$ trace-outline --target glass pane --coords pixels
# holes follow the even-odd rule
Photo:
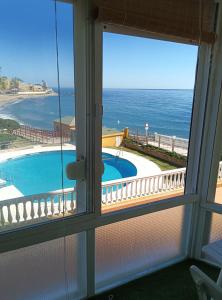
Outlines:
[[[208,214],[211,218],[210,235],[209,242],[211,243],[217,241],[222,240],[222,215],[215,213],[211,213],[213,214],[208,213]]]
[[[76,160],[75,122],[74,71],[73,46],[74,24],[73,4],[61,1],[42,0],[38,1],[32,0],[10,1],[2,0],[0,4],[0,38],[1,50],[0,99],[0,218],[0,230],[48,220],[85,211],[84,202],[77,212],[75,181],[67,178],[65,169],[68,163]]]
[[[103,161],[105,165],[105,171],[103,175],[102,197],[103,211],[106,212],[131,206],[182,195],[184,194],[185,179],[193,99],[193,92],[195,80],[195,74],[198,48],[194,46],[176,43],[117,34],[103,33],[103,132],[102,141]]]
[[[85,232],[73,235],[40,244],[1,254],[0,261],[1,295],[1,299],[81,299],[86,296],[86,265]]]
[[[140,274],[147,272],[183,255],[182,248],[182,244],[185,243],[183,235],[183,226],[184,206],[174,208],[146,215],[104,226],[96,229],[96,290],[100,291],[133,279]]]
[[[212,213],[208,212],[206,216],[205,225],[204,236],[205,234],[205,240],[203,240],[202,254],[203,258],[204,258],[220,266],[221,266],[221,255],[222,235],[222,215],[216,213]]]
[[[215,202],[219,204],[222,204],[222,161],[219,162],[218,171],[217,184],[215,198]]]

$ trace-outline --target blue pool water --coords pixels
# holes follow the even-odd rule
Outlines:
[[[51,152],[46,152],[28,155],[13,159],[8,160],[0,164],[0,172],[1,178],[8,179],[9,180],[8,184],[13,184],[25,195],[31,195],[56,190],[62,188],[61,171],[62,171],[60,151],[53,151]],[[103,153],[103,160],[105,168],[104,173],[102,177],[102,181],[106,181],[111,180],[134,176],[137,174],[137,169],[132,163],[124,159],[116,157],[107,153]],[[74,187],[75,182],[70,180],[66,177],[65,169],[67,164],[74,161],[76,159],[76,155],[75,151],[63,151],[63,157],[64,165],[63,163],[64,177],[64,188]]]

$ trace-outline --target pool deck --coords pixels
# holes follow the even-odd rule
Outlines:
[[[13,185],[9,185],[11,186],[7,186],[0,188],[0,201],[21,197],[24,195]]]
[[[4,151],[1,151],[0,162],[4,161],[8,159],[20,157],[25,155],[38,153],[45,152],[55,151],[59,151],[61,150],[61,146],[60,145],[56,146],[47,146],[37,145],[30,148],[20,149],[16,149]],[[65,144],[64,146],[63,144],[63,150],[74,150],[77,148],[74,146],[69,144]]]
[[[137,169],[137,176],[140,177],[148,176],[158,174],[161,172],[160,168],[154,163],[150,161],[149,160],[135,154],[124,151],[120,149],[118,149],[102,148],[102,152],[104,152],[127,160],[134,164]],[[61,146],[45,146],[37,145],[30,148],[26,148],[26,149],[2,151],[1,154],[0,158],[0,162],[2,162],[8,159],[16,158],[22,156],[37,153],[55,151],[59,151],[61,150]],[[69,144],[64,144],[62,148],[64,150],[74,150],[77,148],[73,145]]]

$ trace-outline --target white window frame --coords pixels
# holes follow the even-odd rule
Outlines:
[[[210,57],[210,70],[208,82],[207,101],[204,129],[204,133],[202,145],[200,167],[199,172],[198,189],[199,201],[195,208],[195,213],[193,219],[193,231],[191,249],[191,256],[198,259],[202,259],[202,248],[209,240],[211,224],[211,214],[208,212],[213,212],[222,214],[222,205],[214,203],[217,181],[219,162],[222,149],[221,137],[222,129],[222,88],[221,84],[222,76],[222,71],[221,67],[222,63],[222,33],[221,29],[222,23],[222,2],[216,1],[218,10],[217,13],[217,23],[216,25],[217,39],[213,47],[211,56]]]
[[[79,232],[126,219],[181,205],[188,204],[195,202],[198,198],[195,191],[197,171],[190,181],[192,182],[192,186],[187,185],[185,195],[174,197],[161,201],[149,204],[140,205],[119,211],[101,215],[101,139],[102,131],[102,41],[103,25],[96,22],[89,17],[92,7],[92,1],[88,0],[75,0],[75,18],[77,21],[75,25],[76,35],[75,37],[77,45],[75,51],[75,77],[77,91],[76,97],[82,99],[82,103],[77,101],[80,110],[86,115],[86,119],[79,119],[80,129],[77,133],[77,141],[80,150],[77,154],[77,158],[85,155],[90,158],[87,167],[87,183],[90,190],[90,201],[86,202],[91,204],[88,213],[75,216],[67,217],[61,220],[38,224],[34,227],[26,227],[14,232],[7,232],[5,236],[11,236],[15,238],[17,234],[20,240],[23,235],[24,237],[17,246],[20,247],[35,243],[57,238],[61,236]],[[195,126],[190,143],[190,155],[189,164],[194,166],[198,170],[198,151],[191,150],[192,144],[196,144],[196,137],[202,135],[202,127]],[[198,108],[200,105],[202,93],[195,93],[195,104]],[[88,135],[86,144],[82,136],[83,131]],[[200,123],[203,118],[203,114],[197,114],[200,119]],[[16,244],[12,241],[8,243],[10,249],[12,244]],[[34,241],[29,235],[36,235]],[[83,128],[86,121],[88,129]],[[0,252],[3,250],[0,245]],[[125,34],[130,34],[127,30]],[[44,230],[45,234],[41,234]],[[5,243],[7,239],[3,239]],[[61,234],[61,227],[63,229]],[[8,248],[3,246],[4,249]]]
[[[198,58],[199,64],[196,79],[189,152],[189,157],[187,169],[187,179],[184,195],[152,203],[140,205],[101,215],[101,190],[102,148],[101,143],[102,127],[102,48],[103,24],[99,23],[92,18],[93,2],[89,0],[75,0],[75,75],[77,106],[77,110],[81,112],[77,119],[79,126],[77,134],[77,142],[79,146],[77,153],[77,158],[86,157],[86,182],[80,184],[79,188],[82,194],[86,198],[87,208],[86,213],[75,216],[66,217],[59,220],[39,224],[0,234],[0,252],[9,251],[47,241],[75,233],[86,232],[87,257],[87,296],[93,296],[95,292],[95,229],[98,227],[178,206],[185,205],[185,213],[183,229],[183,246],[184,258],[188,255],[198,256],[202,243],[197,247],[192,243],[199,234],[199,230],[204,218],[199,216],[204,209],[204,216],[206,209],[206,204],[208,188],[204,189],[209,180],[209,174],[211,166],[212,149],[208,149],[206,155],[204,149],[209,139],[209,133],[215,132],[215,124],[210,124],[209,119],[205,122],[205,114],[209,115],[208,109],[205,113],[206,99],[211,97],[211,104],[216,97],[208,94],[213,90],[213,86],[207,90],[210,68],[211,46],[200,45]],[[130,34],[129,30],[121,28],[121,33]],[[205,208],[199,209],[199,202],[203,203]],[[198,217],[198,222],[191,220]],[[211,71],[210,77],[212,81],[213,76]],[[195,234],[190,238],[194,230]],[[138,36],[139,32],[133,33]]]
[[[197,60],[196,74],[194,92],[192,110],[192,116],[191,120],[190,131],[188,155],[188,159],[184,195],[168,198],[159,202],[159,207],[156,211],[165,209],[176,206],[180,203],[179,205],[185,205],[184,222],[183,227],[183,250],[186,256],[191,253],[191,243],[194,225],[192,221],[192,217],[196,208],[195,202],[199,202],[199,196],[197,192],[198,186],[197,188],[198,181],[200,156],[201,152],[202,138],[204,126],[206,102],[207,100],[207,86],[211,61],[210,62],[212,50],[211,45],[204,44],[199,46]],[[164,39],[160,36],[148,33],[135,29],[135,30],[122,26],[103,24],[103,32],[107,32],[132,36],[155,39],[173,42],[178,42],[178,40]],[[155,203],[144,204],[144,208],[153,205],[155,208]],[[164,207],[166,203],[167,205],[164,209]],[[195,205],[188,205],[193,204]]]

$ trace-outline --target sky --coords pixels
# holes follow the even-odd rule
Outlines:
[[[194,85],[196,63],[197,57],[197,47],[193,46],[161,41],[118,34],[103,33],[103,88],[110,88],[171,89],[192,89]],[[33,83],[37,83],[44,79],[51,87],[57,87],[56,45],[55,38],[55,21],[54,0],[0,0],[0,60],[1,74],[10,77],[18,77],[27,82]],[[73,58],[73,16],[72,5],[65,3],[57,3],[58,36],[59,48],[59,58],[60,80],[62,87],[72,87],[74,83]]]
[[[104,87],[152,89],[193,89],[194,86],[198,47],[194,46],[176,43],[138,37],[123,35],[108,33],[104,33],[103,52],[103,83]]]
[[[55,9],[53,0],[0,0],[0,63],[2,75],[10,77],[16,76],[29,83],[41,82],[43,79],[47,81],[48,85],[55,87],[57,83],[56,46],[55,29]],[[62,86],[67,87],[73,87],[73,76],[73,20],[72,5],[57,2],[58,30],[59,54],[60,78]]]

